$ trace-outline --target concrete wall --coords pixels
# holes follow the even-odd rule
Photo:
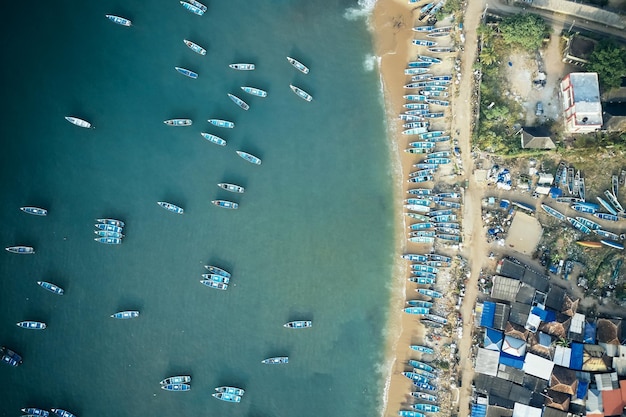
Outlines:
[[[596,7],[564,0],[533,0],[531,4],[534,8],[544,9],[558,13],[566,14],[583,20],[587,19],[596,22],[600,22],[606,25],[621,29],[626,29],[626,17],[620,15],[612,12],[606,11]]]

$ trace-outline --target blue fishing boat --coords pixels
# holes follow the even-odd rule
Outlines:
[[[193,122],[191,121],[193,120],[189,119],[178,118],[176,119],[169,119],[164,121],[164,123],[170,126],[191,126]]]
[[[1,362],[5,363],[10,366],[16,367],[22,364],[23,360],[21,355],[10,349],[4,346],[0,347],[0,358]]]
[[[428,66],[420,68],[418,67],[414,67],[406,68],[404,71],[405,75],[417,75],[427,73],[429,70]]]
[[[190,391],[192,387],[188,384],[183,383],[179,383],[177,384],[169,384],[163,385],[162,384],[161,389],[168,391],[179,392]]]
[[[207,10],[207,7],[202,3],[196,0],[188,0],[189,3],[198,8],[204,12],[208,11]]]
[[[405,254],[401,256],[403,259],[415,262],[424,262],[428,259],[427,255],[413,254]]]
[[[433,228],[435,226],[431,223],[427,222],[428,223],[419,223],[413,224],[409,226],[410,230],[421,230]]]
[[[130,319],[139,317],[139,311],[134,310],[131,310],[127,311],[122,311],[115,313],[110,316],[111,318],[120,319]]]
[[[422,141],[418,141],[416,142],[411,142],[410,141],[409,146],[417,148],[430,149],[434,148],[436,145],[435,143],[431,142]]]
[[[160,385],[178,384],[185,383],[187,383],[186,384],[191,382],[191,376],[185,375],[181,376],[174,376],[166,378],[160,381]]]
[[[445,114],[444,112],[435,112],[431,113],[428,113],[423,116],[426,118],[431,118],[429,119],[438,118],[443,118]]]
[[[411,82],[413,83],[406,84],[404,87],[404,88],[411,89],[421,88],[426,86],[426,82]],[[407,99],[407,96],[406,95],[402,97],[406,99]],[[424,98],[421,100],[425,100],[425,96]],[[419,96],[422,97],[424,96]]]
[[[453,79],[452,75],[438,75],[440,76],[435,76],[431,77],[432,80],[439,81],[450,81]]]
[[[426,363],[414,360],[409,360],[409,362],[408,362],[410,366],[416,369],[423,370],[429,372],[433,372],[434,368]],[[435,401],[437,400],[432,400]]]
[[[51,408],[51,412],[55,414],[60,417],[76,417],[76,416],[68,411],[58,408]]]
[[[232,63],[234,64],[229,64],[229,68],[237,70],[242,71],[250,71],[255,70],[255,64],[247,63]]]
[[[435,227],[443,227],[447,228],[460,229],[460,224],[456,222],[440,222],[442,223],[437,223],[436,222]]]
[[[593,221],[583,217],[576,217],[576,218],[579,222],[593,230],[601,229],[601,225]]]
[[[403,124],[403,127],[409,129],[423,127],[427,127],[430,125],[429,122],[411,122]]]
[[[461,203],[457,202],[445,201],[436,201],[435,203],[438,205],[445,207],[448,207],[454,209],[460,209],[461,207]]]
[[[131,20],[118,16],[109,14],[105,14],[106,18],[115,23],[123,26],[130,27],[132,24]]]
[[[421,285],[431,285],[435,283],[435,279],[426,277],[410,277],[408,280],[411,282]]]
[[[234,128],[235,124],[233,122],[220,119],[208,119],[208,122],[217,127],[224,128]]]
[[[411,274],[414,276],[419,277],[429,278],[435,280],[437,276],[437,274],[432,272],[421,271],[415,270],[411,270]]]
[[[572,209],[583,213],[587,213],[591,214],[596,213],[597,209],[586,204],[582,203],[578,203],[571,205]]]
[[[612,248],[620,250],[622,250],[624,249],[624,245],[622,243],[611,240],[606,239],[602,239],[600,242],[605,245]]]
[[[253,164],[257,165],[261,165],[261,159],[249,153],[242,151],[239,150],[235,152],[243,159]]]
[[[238,209],[238,203],[225,200],[212,200],[211,203],[219,207],[227,209]]]
[[[298,96],[304,100],[308,102],[311,102],[314,98],[308,93],[302,89],[294,85],[290,84],[290,87],[293,92]]]
[[[450,88],[447,86],[429,85],[429,83],[425,83],[425,85],[422,89],[425,91],[442,91],[440,92],[446,91]]]
[[[420,345],[410,345],[410,348],[415,351],[427,354],[434,354],[434,350],[431,348]]]
[[[204,279],[199,281],[206,286],[212,289],[223,290],[225,290],[224,291],[228,289],[228,284],[225,284],[221,282],[217,282],[212,280],[206,280]]]
[[[95,230],[94,233],[98,236],[103,237],[122,238],[124,237],[123,233],[110,231],[100,230]]]
[[[416,315],[423,315],[429,313],[430,309],[429,308],[419,307],[408,307],[403,309],[403,311],[409,314]]]
[[[619,216],[613,214],[605,213],[594,213],[593,215],[600,219],[608,221],[613,221],[615,222],[619,220]]]
[[[188,77],[193,79],[197,79],[198,78],[198,74],[190,70],[180,67],[175,67],[176,70],[180,73]]]
[[[407,64],[409,68],[416,68],[429,70],[431,68],[429,68],[432,64],[428,62],[420,61],[412,61]]]
[[[437,378],[437,377],[438,376],[433,373],[422,369],[416,368],[414,368],[412,372],[423,376],[431,380]]]
[[[30,206],[24,206],[19,209],[28,214],[40,216],[46,216],[47,214],[47,210],[42,208]]]
[[[282,326],[286,328],[297,329],[308,328],[312,327],[312,321],[308,320],[298,320],[296,321],[291,321],[287,323],[286,323]]]
[[[447,86],[451,84],[451,81],[447,80],[430,80],[426,81],[426,83],[427,86]]]
[[[424,188],[415,188],[407,190],[409,194],[419,195],[423,196],[427,196],[431,194],[432,193],[432,189]]]
[[[243,100],[236,96],[232,94],[229,93],[227,94],[230,99],[241,108],[244,110],[249,110],[249,105],[243,101]]]
[[[423,74],[419,74],[411,77],[411,81],[413,82],[429,80],[434,75],[429,73],[425,73]]]
[[[411,395],[416,398],[419,399],[432,402],[437,402],[438,400],[436,396],[429,394],[421,392],[411,392]]]
[[[116,219],[102,218],[100,219],[96,219],[96,222],[111,225],[121,227],[125,227],[125,223],[123,221]]]
[[[442,106],[444,107],[448,107],[449,105],[449,101],[436,99],[427,98],[426,102],[429,104]]]
[[[397,413],[402,417],[426,417],[425,415],[416,411],[401,410]]]
[[[291,57],[287,56],[287,59],[290,64],[301,72],[305,74],[309,74],[309,68],[297,60]]]
[[[412,372],[402,372],[402,375],[415,382],[425,383],[429,383],[430,382],[429,378],[426,377],[422,375]]]
[[[420,183],[433,181],[433,176],[427,175],[429,176],[426,176],[410,178],[408,180],[409,183]]]
[[[97,237],[99,238],[94,238],[95,241],[100,243],[114,245],[120,244],[122,243],[122,239],[121,238],[107,237]]]
[[[430,158],[430,157],[422,161],[425,163],[439,165],[449,164],[451,161],[451,159],[447,158]]]
[[[97,223],[93,226],[98,230],[110,232],[122,233],[123,232],[123,228],[119,226],[112,225],[112,224]]]
[[[216,266],[210,265],[206,265],[204,266],[210,273],[220,275],[231,278],[231,274],[225,270]]]
[[[411,105],[413,110],[422,110],[427,113],[429,109],[429,105],[424,103],[412,103]],[[409,113],[413,115],[415,113]],[[420,114],[422,114],[421,112]]]
[[[588,227],[584,225],[574,218],[568,217],[566,217],[566,220],[574,227],[580,231],[586,234],[590,233],[591,229]]]
[[[45,410],[37,408],[22,408],[21,410],[24,414],[32,416],[36,416],[47,417],[49,416],[49,412]]]
[[[431,384],[427,383],[422,383],[414,382],[414,386],[419,389],[424,391],[435,392],[437,391],[437,387]]]
[[[421,134],[417,137],[422,140],[430,139],[438,137],[443,136],[445,132],[443,131],[431,131],[423,134]]]
[[[46,323],[37,321],[27,320],[16,323],[17,326],[25,329],[36,330],[42,330],[47,328],[47,327]]]
[[[22,254],[34,254],[35,252],[34,248],[29,246],[17,245],[18,246],[14,246],[6,247],[5,250],[11,253]]]
[[[157,202],[157,204],[163,208],[173,213],[182,215],[184,213],[184,209],[174,204],[162,201]]]
[[[418,55],[418,60],[426,62],[429,62],[434,64],[438,64],[442,62],[441,59],[433,57],[422,55]]]
[[[412,28],[413,31],[420,32],[429,32],[435,28],[435,26],[429,25],[425,26],[417,26]],[[429,11],[435,6],[435,3],[430,3],[421,8],[420,13],[421,14],[427,13]]]
[[[69,122],[79,127],[86,128],[93,128],[90,122],[80,118],[72,116],[66,116],[65,119]]]
[[[402,134],[405,135],[415,135],[427,132],[429,128],[425,127],[421,127],[419,128],[415,128],[409,129],[402,131]]]
[[[185,39],[183,41],[185,45],[191,49],[193,51],[201,55],[206,55],[206,49],[202,48],[201,46],[189,40]]]
[[[429,206],[431,205],[431,201],[429,199],[425,198],[409,198],[405,200],[405,204],[418,205]]]
[[[404,207],[412,211],[416,211],[422,213],[427,213],[430,211],[430,207],[417,204],[405,204]]]
[[[421,221],[428,221],[428,217],[421,214],[415,213],[408,213],[407,211],[406,215],[416,220]]]
[[[219,393],[224,393],[232,395],[236,395],[240,397],[244,395],[245,391],[245,390],[240,388],[228,386],[222,386],[214,388],[216,389],[214,390]]]
[[[64,290],[56,285],[45,281],[37,281],[37,284],[41,286],[43,288],[53,293],[58,295],[62,295],[64,294]]]
[[[603,199],[600,197],[598,196],[596,197],[599,202],[610,214],[617,215],[617,211],[607,202]]]
[[[217,145],[222,146],[226,146],[227,142],[223,139],[215,135],[203,132],[201,132],[201,136],[208,141]]]
[[[439,316],[434,314],[426,314],[424,318],[431,321],[443,324],[447,324],[448,320],[444,317]]]
[[[437,170],[439,167],[439,165],[435,164],[428,163],[424,163],[422,162],[423,163],[419,163],[412,165],[416,168],[417,168],[421,170]]]
[[[453,214],[453,210],[449,209],[443,209],[439,210],[433,211],[428,215],[431,217],[442,216],[447,215],[451,215]]]
[[[247,86],[242,86],[241,89],[245,92],[251,95],[264,98],[267,97],[267,92],[264,90],[258,88]]]
[[[434,237],[420,236],[418,237],[411,237],[408,239],[410,242],[417,243],[426,244],[430,244],[434,243]]]
[[[421,403],[417,403],[412,405],[413,408],[419,411],[432,412],[439,412],[440,408],[438,406],[430,404]]]
[[[225,392],[216,392],[218,393],[213,393],[212,396],[218,399],[226,402],[239,403],[241,402],[242,397],[238,395],[232,394]]]
[[[438,137],[434,137],[425,139],[423,139],[430,142],[434,142],[436,143],[448,141],[450,140],[450,136],[436,136]]]
[[[438,233],[436,237],[439,239],[449,241],[456,242],[460,242],[461,238],[459,235],[446,234],[442,234]]]
[[[595,229],[597,230],[593,230],[593,232],[600,236],[609,240],[613,240],[616,241],[621,240],[621,236],[615,233],[607,231],[600,229]]]
[[[438,152],[433,152],[428,155],[429,158],[446,158],[450,156],[451,152],[449,151],[436,151]],[[460,198],[460,194],[455,192],[448,192],[446,193],[437,193],[436,195],[443,198]]]
[[[565,221],[566,220],[566,216],[560,212],[553,208],[545,204],[541,204],[541,208],[547,213],[553,217],[561,221]]]
[[[218,274],[202,274],[203,279],[208,280],[210,280],[214,282],[218,282],[226,284],[229,284],[230,279],[231,278],[226,276]]]
[[[418,177],[430,176],[434,173],[436,169],[422,169],[424,170],[420,170],[409,173],[409,178]]]
[[[423,295],[433,298],[442,298],[443,296],[442,294],[436,291],[429,289],[423,289],[421,288],[416,291]]]
[[[431,47],[437,45],[437,42],[426,40],[414,39],[412,42],[414,45]]]
[[[460,231],[459,229],[443,227],[437,227],[436,226],[435,231],[439,236],[444,235],[460,235]]]
[[[407,300],[407,304],[410,306],[415,307],[432,308],[433,304],[434,303],[426,301],[418,300]],[[418,366],[413,366],[416,367]]]
[[[280,356],[278,357],[272,357],[262,360],[261,363],[265,364],[269,364],[273,365],[278,364],[288,364],[288,357],[286,356]]]
[[[436,91],[423,89],[418,91],[420,95],[421,94],[430,97],[444,97],[444,98],[449,96],[449,93],[445,91]]]

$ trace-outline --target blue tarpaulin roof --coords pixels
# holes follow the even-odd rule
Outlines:
[[[502,347],[503,339],[503,333],[499,331],[493,329],[487,328],[486,331],[484,341],[484,346],[486,349],[499,351]]]
[[[579,379],[576,393],[576,397],[580,399],[585,399],[587,395],[588,385],[589,387],[589,382],[587,381],[580,381]]]
[[[508,353],[501,352],[500,354],[499,363],[518,369],[522,369],[524,364],[524,356],[520,357],[507,354]]]
[[[483,310],[482,312],[480,326],[485,327],[493,327],[495,315],[496,306],[495,302],[485,301],[483,305]]]
[[[563,195],[563,191],[560,188],[556,187],[552,187],[550,190],[550,196],[553,198],[557,198],[562,196]]]
[[[540,317],[542,321],[547,322],[552,322],[556,320],[556,314],[554,311],[550,310],[545,310],[537,306],[536,306],[531,309],[532,314],[534,314]]]
[[[587,322],[585,324],[584,333],[584,337],[583,342],[589,344],[595,344],[596,342],[596,324]]]
[[[485,417],[487,412],[487,406],[483,404],[473,404],[471,408],[471,417]]]
[[[570,368],[577,370],[582,370],[583,360],[583,344],[574,342],[571,345]],[[580,398],[585,398],[583,397],[577,397]]]

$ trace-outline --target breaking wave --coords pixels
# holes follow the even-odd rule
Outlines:
[[[350,8],[346,9],[344,16],[347,20],[356,20],[360,18],[367,18],[371,13],[376,3],[376,0],[357,0],[358,7]]]

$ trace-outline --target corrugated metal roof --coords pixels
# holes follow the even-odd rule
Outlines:
[[[577,370],[582,370],[583,364],[584,352],[584,348],[583,344],[579,343],[571,343],[571,351],[570,368]],[[583,397],[578,397],[581,398]]]
[[[553,368],[555,364],[551,361],[534,354],[528,353],[526,357],[523,368],[525,372],[542,379],[549,380]]]
[[[557,345],[555,348],[555,352],[553,361],[557,365],[565,367],[570,367],[572,350],[569,348]]]
[[[618,388],[610,391],[602,391],[602,395],[604,411],[604,416],[621,416],[624,405],[622,401],[621,392]]]
[[[541,417],[543,411],[539,408],[532,407],[519,403],[515,403],[513,410],[513,417]]]
[[[489,301],[484,301],[482,311],[480,322],[480,326],[485,327],[489,327],[493,328],[494,322],[496,303]]]
[[[477,354],[475,364],[475,372],[483,374],[493,376],[497,375],[498,364],[499,360],[500,352],[495,351],[482,348],[479,348]]]

